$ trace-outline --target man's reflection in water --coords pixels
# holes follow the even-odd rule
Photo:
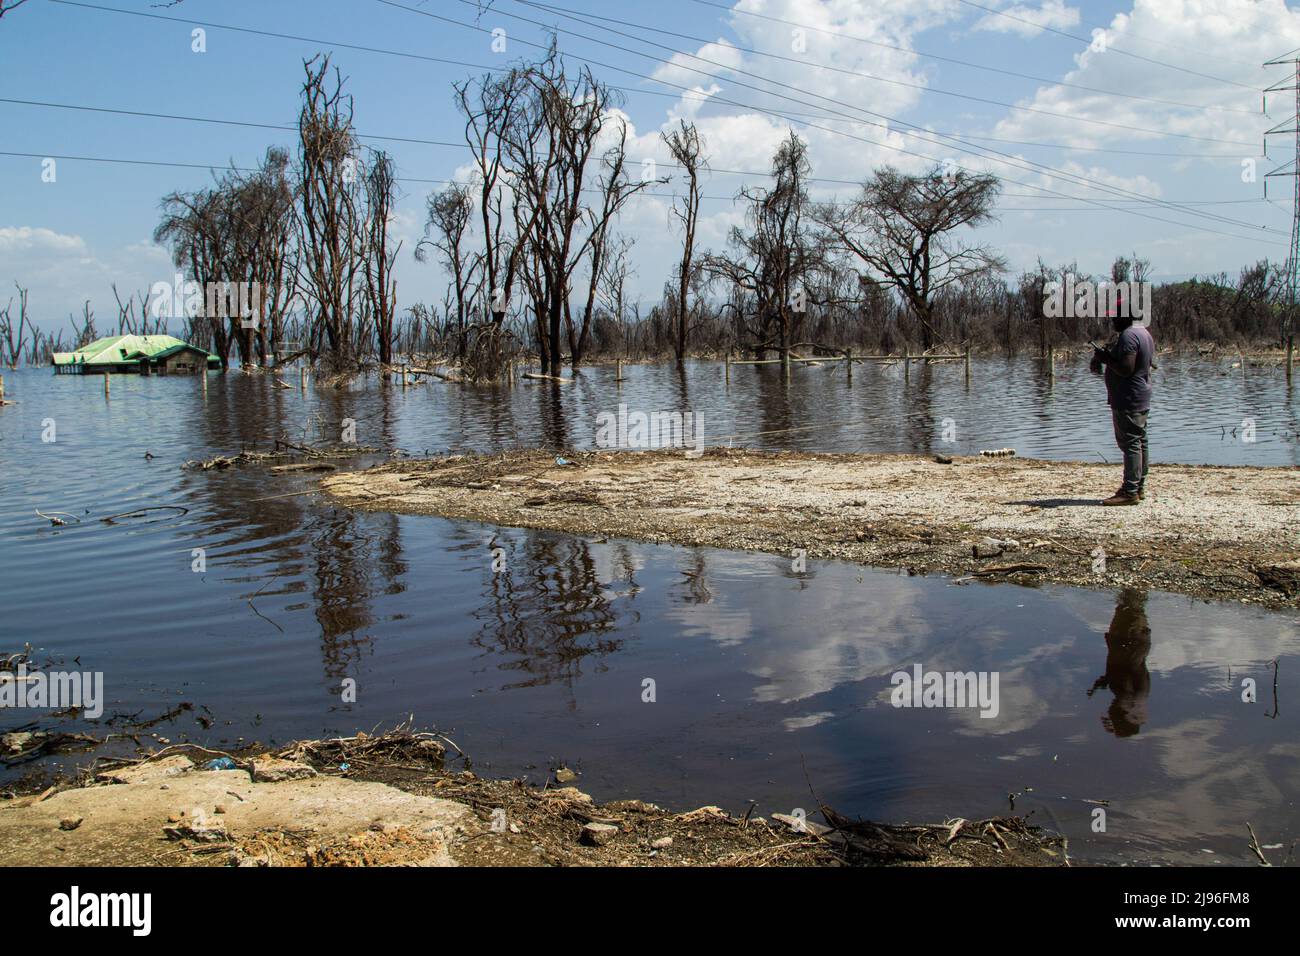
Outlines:
[[[1146,661],[1151,645],[1151,633],[1145,609],[1147,592],[1125,588],[1120,592],[1112,621],[1106,634],[1107,654],[1105,674],[1098,678],[1088,693],[1089,698],[1099,687],[1108,689],[1115,695],[1106,715],[1101,718],[1103,726],[1117,737],[1135,736],[1147,719],[1147,702],[1151,683]]]

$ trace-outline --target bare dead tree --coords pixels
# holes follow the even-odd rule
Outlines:
[[[986,247],[967,245],[950,234],[959,227],[980,225],[993,220],[992,209],[1000,188],[996,176],[972,174],[964,170],[946,172],[939,166],[922,176],[906,175],[891,167],[883,167],[864,185],[858,200],[843,206],[827,204],[817,207],[817,217],[832,243],[867,269],[863,279],[888,285],[900,293],[919,325],[924,349],[932,348],[937,337],[933,315],[936,295],[950,286],[980,274],[1005,270],[1005,262]]]
[[[701,266],[712,278],[726,281],[734,291],[729,303],[736,310],[738,323],[760,355],[773,347],[786,359],[802,325],[810,297],[808,283],[814,275],[825,267],[824,249],[809,226],[810,204],[805,184],[810,171],[806,143],[792,131],[779,145],[772,161],[772,188],[743,187],[739,195],[751,204],[747,214],[748,230],[733,228],[730,238],[733,254],[709,254],[702,258]],[[747,322],[742,313],[747,298],[753,301],[754,322]]]
[[[522,69],[513,69],[502,75],[489,74],[454,86],[456,105],[465,118],[465,139],[473,155],[480,240],[484,246],[479,258],[484,275],[484,290],[488,298],[488,312],[493,325],[500,327],[505,317],[524,249],[524,241],[517,226],[520,211],[507,152],[511,140],[530,140],[536,133],[538,117],[525,115],[527,91]],[[525,232],[531,225],[526,219],[523,224]],[[520,128],[531,121],[531,129]]]
[[[678,127],[670,132],[661,133],[661,137],[677,165],[684,171],[686,179],[686,193],[681,202],[674,201],[673,212],[683,226],[683,248],[678,267],[676,357],[679,365],[684,363],[688,344],[690,312],[688,308],[688,293],[694,270],[693,256],[698,218],[702,195],[700,175],[707,167],[703,141],[695,124],[682,119]]]
[[[90,301],[86,300],[83,304],[82,317],[79,325],[75,316],[69,315],[69,321],[76,337],[73,343],[73,351],[79,350],[97,339],[98,335],[95,325],[94,312],[90,305]]]
[[[594,311],[599,297],[599,288],[607,256],[615,245],[611,240],[611,227],[620,210],[632,196],[652,184],[667,181],[644,179],[634,182],[628,177],[626,147],[627,125],[620,115],[612,120],[615,127],[613,140],[600,159],[600,172],[594,189],[600,201],[585,210],[587,233],[584,244],[588,260],[586,264],[588,283],[579,327],[575,330],[570,313],[570,297],[565,297],[565,323],[570,349],[570,361],[574,370],[579,366],[588,348]],[[579,261],[584,251],[579,249]]]
[[[201,289],[226,280],[225,270],[231,258],[227,211],[227,204],[217,189],[202,189],[191,193],[174,192],[164,197],[161,204],[162,217],[154,233],[154,241],[171,247],[173,261],[178,269],[188,268],[192,279]],[[202,324],[210,341],[210,350],[220,357],[223,371],[229,367],[231,340],[225,324],[220,316],[190,311],[187,307],[183,314],[191,328],[186,333],[192,336],[194,324]],[[83,309],[83,330],[92,324],[88,303]],[[184,289],[174,291],[177,298],[184,294]]]
[[[254,284],[258,291],[256,316],[230,316],[231,335],[239,335],[243,359],[272,365],[283,340],[283,323],[296,295],[296,217],[294,189],[289,170],[290,159],[286,149],[275,147],[269,149],[258,169],[246,176],[231,172],[221,183],[228,196],[228,227],[234,237],[235,256],[228,269],[231,280]]]
[[[0,310],[0,342],[4,347],[8,357],[0,354],[0,359],[6,362],[11,369],[16,368],[24,353],[24,340],[28,331],[31,331],[28,315],[28,291],[15,282],[19,298],[19,309],[16,327],[11,315],[13,303],[12,297],[4,310]]]
[[[24,4],[28,0],[0,0],[0,19],[7,13],[11,12]]]
[[[170,246],[176,267],[189,270],[203,309],[190,315],[192,299],[176,289],[176,295],[186,300],[184,319],[190,320],[187,335],[193,334],[196,319],[206,319],[206,331],[227,368],[232,344],[237,345],[243,364],[267,363],[276,343],[281,336],[281,325],[295,292],[294,196],[288,173],[288,153],[273,147],[257,170],[248,174],[233,169],[220,176],[214,186],[189,193],[173,193],[163,198],[163,217],[155,232],[155,240]],[[256,315],[228,308],[227,283],[243,283],[250,296],[245,306],[257,305]],[[119,328],[136,327],[132,310],[119,299]],[[142,329],[146,334],[150,328],[148,310],[142,301]],[[155,328],[164,329],[166,315],[157,313]],[[155,302],[155,312],[167,303]]]
[[[456,355],[459,360],[464,360],[466,348],[466,329],[472,298],[472,287],[482,261],[482,253],[469,255],[470,228],[475,209],[473,190],[468,185],[453,183],[441,191],[432,193],[428,196],[424,236],[417,245],[414,254],[416,261],[426,262],[430,249],[438,251],[440,263],[452,278],[451,292],[456,322]]]
[[[553,45],[544,58],[519,70],[518,81],[524,89],[519,121],[510,130],[505,149],[514,175],[513,189],[517,198],[516,226],[527,243],[528,256],[535,264],[531,279],[539,345],[545,370],[552,375],[559,375],[563,349],[562,328],[571,327],[569,298],[575,273],[585,262],[594,274],[583,313],[583,325],[570,338],[570,360],[575,368],[582,360],[600,266],[599,260],[610,223],[625,203],[649,182],[631,183],[626,174],[626,127],[612,109],[617,103],[613,89],[598,81],[586,67],[571,80]],[[600,206],[589,205],[582,196],[594,174]],[[615,126],[613,144],[603,152],[598,152],[607,127]],[[599,165],[604,174],[592,170]]]
[[[300,288],[312,307],[312,347],[318,354],[327,347],[331,360],[340,365],[356,360],[357,350],[353,317],[359,296],[358,277],[362,264],[361,247],[366,238],[360,212],[361,195],[359,151],[352,124],[353,106],[351,97],[344,94],[344,80],[336,68],[331,79],[329,57],[318,56],[304,62],[304,78],[299,124],[298,172]]]
[[[379,362],[385,365],[392,364],[396,306],[396,283],[391,274],[402,243],[392,244],[389,229],[396,199],[396,185],[395,168],[391,157],[382,150],[372,154],[365,176],[366,207],[365,212],[367,233],[364,247],[363,270],[366,302],[374,324]]]

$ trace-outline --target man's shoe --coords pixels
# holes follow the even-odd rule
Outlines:
[[[1118,506],[1137,505],[1141,498],[1137,495],[1130,495],[1120,492],[1101,502],[1102,506]]]

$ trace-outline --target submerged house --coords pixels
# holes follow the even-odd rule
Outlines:
[[[220,358],[198,347],[168,335],[139,335],[123,334],[99,339],[74,352],[57,352],[51,357],[57,374],[102,374],[119,373],[158,374],[194,374],[220,367]]]

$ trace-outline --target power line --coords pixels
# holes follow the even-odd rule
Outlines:
[[[1257,88],[1250,85],[1200,72],[1184,67],[1138,54],[1116,47],[1107,45],[1108,50],[1134,59],[1199,77],[1257,92]],[[959,3],[978,9],[986,13],[1032,26],[1038,29],[1086,44],[1091,44],[1093,40],[1038,23],[1005,11],[1000,11],[970,0],[958,0]]]
[[[38,107],[180,121],[281,131],[297,132],[298,126],[291,125],[222,119],[197,116],[61,103],[0,97],[0,103],[5,103]],[[411,137],[403,137],[353,132],[358,138],[457,148],[466,148],[468,144]]]
[[[734,15],[740,15],[753,18],[767,20],[831,35],[869,44],[884,45],[877,42],[866,38],[843,34],[838,31],[833,31],[773,16],[731,7],[709,0],[690,0],[693,2],[725,11]],[[1024,19],[1022,22],[1028,23],[1040,29],[1045,29],[1084,43],[1092,43],[1091,39],[1078,37],[1048,28]],[[913,52],[925,57],[943,60],[951,59],[933,54],[927,54],[901,48],[908,52]],[[1236,61],[1221,57],[1212,57],[1227,62],[1232,62],[1241,65],[1247,65],[1240,61]],[[1171,64],[1161,64],[1177,70],[1184,70],[1184,68]],[[959,60],[950,60],[963,65],[977,66],[975,64],[969,64]],[[1114,50],[1120,49],[1112,45],[1107,48]],[[1243,85],[1224,80],[1224,82],[1236,85]]]
[[[570,16],[566,19],[574,19],[596,28],[619,35],[628,37],[650,45],[659,47],[672,53],[712,65],[731,72],[752,77],[777,86],[798,90],[798,88],[760,75],[723,64],[683,51],[647,40],[621,31],[591,23],[580,18]],[[1088,177],[1082,176],[1029,160],[1014,159],[1005,153],[985,147],[977,147],[992,155],[1002,157],[1002,161],[1014,168],[1026,169],[1028,165],[1072,180],[1091,185],[1095,188],[1103,188],[1115,193],[1116,188],[1107,186],[1099,185]],[[684,68],[716,80],[722,78],[717,75],[694,67],[685,66],[636,50],[570,30],[561,30],[557,26],[550,28],[586,40],[646,58],[662,64]],[[922,127],[894,117],[857,107],[839,100],[817,94],[811,94],[821,99],[849,109],[855,109],[862,113],[895,123],[902,126],[909,126],[919,131],[924,131]],[[483,28],[445,17],[390,2],[390,0],[378,0],[378,2],[423,15],[446,22],[484,32]],[[776,93],[739,81],[733,81],[739,85],[767,95],[774,95],[781,98],[806,105],[813,105],[820,109],[826,110],[827,108],[798,99],[787,94]],[[678,86],[656,77],[647,77],[642,74],[636,74],[621,67],[604,64],[599,61],[586,59],[586,62],[629,73],[635,76],[672,86]],[[528,23],[545,28],[549,25],[516,14],[504,13],[503,15]],[[749,107],[751,108],[786,118],[786,114],[764,109],[760,107]],[[875,125],[888,130],[892,129],[886,123],[872,122],[867,121],[864,125]],[[808,124],[813,128],[820,128],[843,135],[850,136],[842,131],[830,129],[826,127],[817,127],[813,124]],[[456,0],[466,5],[475,6],[473,0]],[[935,141],[923,135],[911,134],[916,135],[924,141],[934,143]],[[864,122],[854,117],[845,117],[860,124]],[[850,137],[867,142],[875,142],[857,137]],[[1161,134],[1166,135],[1181,136],[1185,134]],[[960,141],[960,137],[948,137],[943,138],[952,138]],[[722,100],[737,105],[735,101]],[[1132,191],[1121,190],[1133,195]],[[892,130],[897,133],[906,131]],[[963,148],[964,152],[973,152]],[[1251,224],[1235,223],[1250,226]],[[943,136],[945,134],[930,134]],[[534,43],[533,46],[541,46]]]
[[[223,164],[152,160],[43,152],[0,151],[0,156],[127,165],[153,166],[165,168],[197,169],[210,171],[259,172],[258,168]],[[1104,211],[1104,207],[1034,207],[998,206],[1000,210],[1012,212],[1051,212]],[[439,185],[464,185],[462,181],[440,178],[395,176],[397,182]],[[637,192],[634,198],[647,197],[678,200],[688,198],[682,194],[643,190]],[[743,200],[743,196],[736,194],[730,196],[701,195],[704,200],[735,203]],[[816,201],[818,205],[851,206],[856,202],[832,199]],[[1244,202],[1264,202],[1264,199],[1245,200],[1199,201],[1195,204],[1220,204]],[[595,186],[580,190],[587,193],[601,193]],[[1004,197],[1022,197],[1027,194],[1003,194]],[[854,185],[862,184],[843,180],[829,180]],[[1115,202],[1131,202],[1141,205],[1138,201],[1117,201]]]
[[[1258,110],[1212,105],[1194,104],[1135,94],[1106,90],[945,57],[924,54],[896,45],[866,39],[862,42],[917,56],[924,56],[994,73],[1115,97],[1155,103],[1188,109],[1221,111],[1258,115]],[[806,60],[735,45],[731,45],[732,49],[753,55],[908,87],[926,92],[968,99],[979,99],[970,96],[941,88],[878,76],[861,71],[810,62]],[[529,0],[515,0],[521,4],[552,12],[559,11],[601,21],[616,22],[635,28],[704,44],[715,42],[703,38],[646,25],[571,9],[548,3]],[[1019,108],[1014,105],[988,100],[978,100],[1009,108]]]
[[[297,126],[146,111],[0,97],[0,103],[69,110],[95,112],[136,117],[296,132]],[[353,132],[357,138],[400,142],[467,150],[469,144],[410,137],[399,137]],[[1242,200],[1162,200],[1182,206],[1248,204],[1267,201],[1263,199]],[[764,171],[728,169],[709,166],[708,172],[714,174],[755,177],[766,181],[771,174]],[[863,184],[858,180],[809,176],[806,181],[858,187]],[[1107,201],[1119,204],[1148,205],[1160,201],[1152,197],[1132,200],[1115,199]],[[1002,197],[1043,199],[1041,194],[1002,192]],[[1058,198],[1089,202],[1091,197],[1062,195]],[[668,168],[681,169],[680,164],[666,162],[659,164]],[[706,197],[714,199],[728,199],[732,197]],[[437,180],[448,184],[455,180]]]
[[[204,20],[122,9],[72,0],[48,0],[61,5],[177,23],[193,25],[268,38],[308,43],[320,47],[334,47],[489,72],[498,72],[506,68],[391,49],[217,23]],[[1240,153],[1200,153],[1136,150],[1005,138],[935,131],[934,134],[955,139],[975,140],[1068,151],[1174,158],[1237,158]],[[648,96],[677,100],[681,95],[662,91],[610,85],[610,88],[629,95]],[[858,118],[829,116],[822,113],[811,114],[789,111],[784,115],[833,121],[860,123]],[[1232,145],[1251,145],[1236,142]]]
[[[1091,188],[1107,191],[1113,195],[1118,194],[1146,198],[1132,191],[1102,183],[1083,176],[1031,161],[1016,159],[998,151],[982,147],[986,152],[993,155],[977,154],[959,144],[956,148],[963,152],[970,153],[995,162],[1001,162],[1018,169],[1025,169],[1029,171],[1028,167],[1036,167],[1040,170],[1052,173],[1063,178],[1081,183]],[[377,2],[413,13],[482,33],[491,33],[485,28],[419,9],[405,6],[388,0],[377,0]],[[908,155],[917,156],[931,162],[939,162],[936,158],[899,147],[890,144],[872,140],[828,127],[817,126],[816,124],[806,124],[811,128],[820,129],[840,135],[866,143],[879,146]],[[629,48],[570,30],[560,30],[565,33],[625,52],[629,52],[658,62],[681,67],[681,63],[675,63]],[[694,92],[687,88],[656,77],[649,77],[643,74],[638,74],[623,67],[584,57],[575,56],[574,58],[589,64],[626,73],[689,92]],[[1209,213],[1202,213],[1195,210],[1181,209],[1175,205],[1161,202],[1163,206],[1192,215],[1211,220],[1249,228],[1259,228],[1265,231],[1272,231],[1265,227],[1259,227],[1252,223],[1248,223]],[[881,114],[855,107],[829,97],[818,97],[852,109],[858,109],[862,112],[918,129],[922,129],[914,124]],[[785,119],[789,122],[789,118],[782,113],[774,110],[739,103],[733,100],[724,100],[719,97],[715,97],[723,102],[765,113]],[[747,87],[769,95],[775,95],[782,98],[808,105],[805,101],[799,100],[786,94],[782,94],[754,87],[739,81],[739,85]],[[501,13],[506,16],[547,29],[548,25],[517,14]],[[1051,189],[1013,180],[1007,180],[1023,186],[1043,191],[1044,193],[1062,195]],[[1189,228],[1202,228],[1171,220],[1163,220],[1158,217],[1146,217]],[[682,67],[717,80],[716,75],[694,67]],[[713,62],[681,51],[673,50],[672,52],[705,62]],[[543,49],[549,49],[542,44],[526,40],[521,40],[524,44]],[[886,124],[861,121],[865,125],[875,125],[890,129]],[[473,0],[456,0],[470,6],[474,6]],[[605,27],[596,27],[615,33],[621,32]],[[780,84],[762,77],[756,77],[779,85],[788,86],[788,84]],[[735,72],[741,72],[725,65],[720,65],[725,69],[729,69]],[[662,45],[642,40],[656,46]],[[994,159],[994,155],[1002,158]],[[551,28],[557,30],[560,28]]]
[[[607,32],[626,37],[668,51],[672,53],[715,66],[727,71],[755,78],[771,84],[789,89],[799,89],[788,84],[745,70],[692,54],[686,51],[680,50],[619,30],[610,27],[592,23],[584,18],[565,14],[559,14],[567,19],[574,20]],[[1099,185],[1089,177],[1073,173],[1030,160],[1014,159],[1005,153],[985,147],[978,147],[993,155],[1002,157],[1001,161],[1015,168],[1025,169],[1026,165],[1034,167],[1092,187],[1106,189],[1113,193],[1117,191],[1114,187]],[[679,63],[672,63],[645,53],[572,31],[561,31],[589,41],[603,44],[610,47],[637,55],[672,66],[682,67],[709,77],[713,79],[722,79],[718,75]],[[884,114],[851,106],[838,99],[817,94],[812,94],[821,99],[853,109],[859,109],[861,112],[903,125],[907,125],[917,129],[922,129],[914,124],[908,123],[895,117],[889,117]],[[1223,216],[1206,214],[1202,214],[1203,218],[1220,221],[1249,228],[1253,227],[1254,223],[1246,223]],[[503,15],[541,26],[546,26],[528,18],[507,13]],[[545,4],[534,3],[529,0],[515,0],[522,5],[545,8]],[[742,82],[738,84],[771,95],[771,91],[761,89]],[[797,102],[807,102],[784,94],[777,93],[781,98]],[[607,18],[599,18],[614,22],[626,24],[626,21],[614,20]],[[917,136],[924,141],[934,142],[934,140],[924,136]],[[391,6],[401,6],[384,0],[378,1]],[[473,5],[472,0],[457,0],[468,5]],[[1130,195],[1138,195],[1130,190],[1119,190]],[[883,124],[870,124],[882,126],[887,129],[890,128]],[[963,152],[972,152],[963,148]],[[1269,227],[1259,227],[1265,229]]]
[[[171,17],[155,14],[143,14],[90,4],[73,2],[73,0],[54,0],[66,5],[84,7],[109,12],[128,13],[132,15],[144,16],[154,19],[169,20],[188,23],[202,23],[202,21]],[[1105,205],[1093,198],[1073,196],[1045,187],[1032,184],[1019,183],[1021,185],[1045,194],[1055,196],[1072,201],[1088,202],[1099,208],[1114,208]],[[372,47],[364,47],[354,44],[340,44],[340,45],[375,53],[392,53],[435,62],[451,62],[457,65],[477,67],[473,64],[467,64],[462,61],[445,61],[440,58],[426,57],[422,55],[408,54]],[[885,143],[880,143],[840,131],[822,127],[814,127],[820,128],[864,142],[879,146],[909,155],[917,156],[932,162],[936,161],[934,158]],[[233,29],[256,34],[315,43],[320,41],[309,38],[301,37],[285,34],[278,34],[271,31],[259,31],[246,28],[235,28],[220,24],[212,24],[215,28],[224,29]],[[1237,236],[1188,224],[1153,216],[1144,216],[1153,221],[1158,221],[1189,228],[1199,229],[1211,233],[1230,236],[1232,238],[1259,238]],[[413,12],[433,16],[438,19],[481,32],[489,32],[477,27],[446,18],[441,18],[423,11],[402,7],[398,4],[388,4]],[[767,113],[788,120],[788,117],[774,111],[751,106],[747,104],[735,103],[739,108]],[[1153,202],[1160,205],[1177,209],[1176,204],[1171,204],[1161,200],[1152,200],[1148,197],[1142,197],[1137,194],[1131,194],[1148,203]],[[603,66],[646,79],[654,79],[621,68],[599,63],[595,61],[590,61],[598,65]],[[683,90],[688,88],[662,81],[655,81]],[[1114,188],[1101,185],[1093,185],[1092,188],[1103,188],[1114,192]],[[717,97],[713,99],[723,102],[733,102]],[[1224,217],[1210,217],[1205,218],[1216,218],[1231,222]],[[1232,223],[1249,226],[1253,224]],[[1117,208],[1116,211],[1131,211]],[[1190,210],[1180,210],[1189,213],[1194,212]],[[541,47],[540,43],[531,45]],[[405,138],[413,141],[413,138]],[[1013,179],[1007,182],[1015,182]],[[749,173],[738,173],[744,175]]]
[[[952,93],[960,98],[1010,109],[1132,132],[1205,142],[1251,147],[1256,144],[1194,135],[1152,130],[1148,128],[1088,118],[1007,103],[971,95]],[[575,20],[588,26],[621,36],[714,66],[729,72],[752,77],[777,86],[798,90],[799,88],[755,73],[722,63],[609,27],[593,23],[583,17],[567,14],[558,14],[566,19]],[[723,79],[716,74],[712,74],[604,40],[514,14],[498,10],[498,14],[605,46],[662,63],[669,66],[688,69],[714,79]],[[808,91],[799,91],[869,115],[887,118],[904,125],[917,126],[912,124]],[[469,26],[462,22],[385,0],[376,0],[378,2],[464,26]],[[741,83],[738,84],[768,95],[774,95],[807,105],[817,105]],[[454,0],[464,5],[477,8],[476,0]],[[872,76],[864,76],[868,79],[884,82],[899,82]],[[527,0],[515,0],[523,5],[537,6]],[[614,20],[619,23],[630,26],[626,21]]]
[[[199,20],[104,6],[72,0],[47,0],[56,4],[157,20],[181,23],[216,29],[223,29],[271,38],[292,40],[317,45],[323,45],[444,64],[479,69],[484,67],[462,61],[335,41],[327,41],[296,35],[244,27],[236,27]]]

